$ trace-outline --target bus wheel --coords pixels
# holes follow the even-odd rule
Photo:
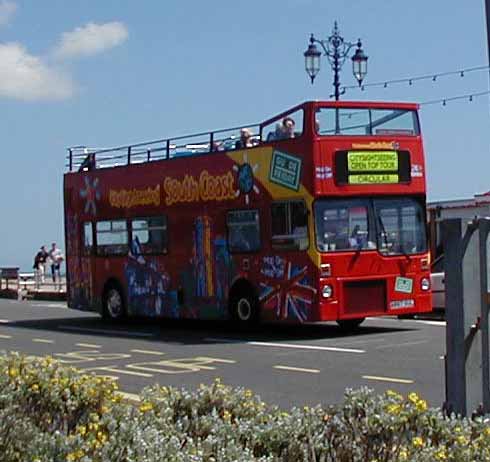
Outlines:
[[[345,331],[353,331],[355,330],[364,322],[365,318],[356,318],[354,319],[337,320],[337,323],[342,330]]]
[[[111,320],[121,320],[125,318],[126,314],[124,300],[121,289],[115,284],[109,284],[106,288],[104,292],[103,299],[103,318]]]
[[[258,300],[252,295],[241,292],[234,297],[231,302],[231,317],[237,324],[245,326],[249,326],[257,323],[259,319],[259,315]]]

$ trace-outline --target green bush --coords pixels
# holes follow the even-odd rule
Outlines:
[[[366,388],[346,391],[343,404],[335,407],[294,408],[288,412],[266,404],[250,390],[225,386],[218,379],[210,385],[202,385],[195,391],[156,386],[143,390],[138,403],[124,401],[118,393],[116,382],[91,375],[84,375],[49,358],[32,360],[17,354],[0,355],[0,461],[11,462],[90,462],[161,462],[232,462],[292,462],[301,461],[324,462],[417,462],[450,461],[459,462],[490,461],[490,425],[481,419],[472,420],[444,417],[439,410],[427,408],[427,403],[412,392],[407,398],[390,391],[381,396]]]

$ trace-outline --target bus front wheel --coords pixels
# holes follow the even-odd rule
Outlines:
[[[259,319],[259,315],[258,300],[253,295],[242,292],[238,292],[231,300],[231,319],[239,325],[248,326],[256,324]]]
[[[364,322],[365,318],[354,318],[356,319],[351,319],[337,320],[337,323],[342,330],[345,331],[351,331],[355,330]]]
[[[116,321],[122,320],[125,318],[126,314],[124,299],[122,291],[118,285],[114,284],[109,284],[104,291],[103,298],[103,317],[106,319]]]

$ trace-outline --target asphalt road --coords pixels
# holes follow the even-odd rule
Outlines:
[[[368,319],[355,334],[345,334],[334,324],[293,326],[265,325],[245,333],[233,329],[225,322],[180,322],[164,320],[132,320],[123,324],[113,325],[103,322],[99,316],[67,309],[64,303],[32,301],[24,302],[0,299],[0,351],[16,351],[35,356],[51,355],[64,363],[101,375],[116,377],[121,390],[136,395],[143,387],[156,383],[192,389],[219,376],[226,384],[250,388],[268,402],[284,407],[340,403],[345,389],[367,386],[380,392],[390,389],[405,393],[416,391],[433,406],[439,407],[444,401],[445,322],[380,318]]]

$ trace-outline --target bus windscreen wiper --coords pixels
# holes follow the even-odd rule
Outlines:
[[[380,216],[377,217],[377,218],[380,228],[380,236],[382,236],[384,241],[384,246],[388,251],[388,243],[387,234],[384,225]]]

